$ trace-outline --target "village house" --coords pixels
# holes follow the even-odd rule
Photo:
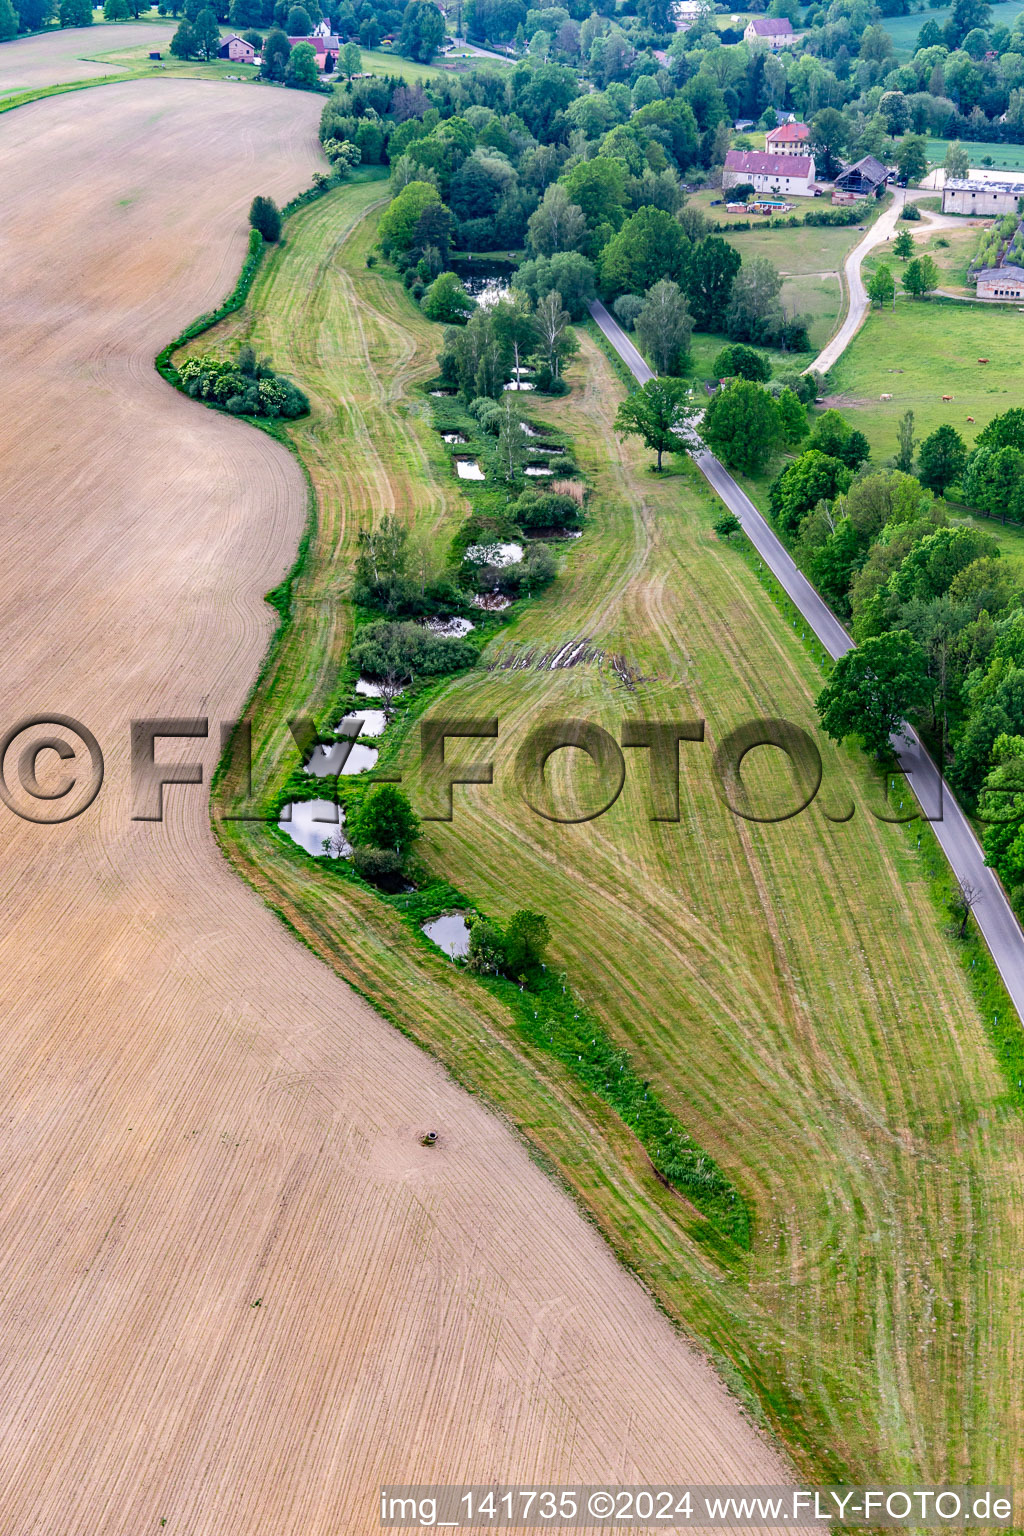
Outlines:
[[[222,40],[218,53],[218,57],[238,62],[254,63],[255,58],[255,49],[253,45],[240,36],[233,35]]]
[[[311,35],[302,37],[289,37],[288,40],[293,48],[300,43],[306,43],[313,47],[316,54],[318,67],[322,72],[331,73],[336,69],[340,47],[340,42],[337,36],[315,32]]]
[[[745,184],[752,185],[757,193],[783,195],[787,197],[810,197],[814,195],[815,165],[813,156],[769,153],[756,151],[746,152],[730,150],[726,156],[722,182],[723,190]]]
[[[788,18],[753,17],[748,23],[743,33],[744,41],[750,44],[761,42],[773,50],[791,46],[797,40],[791,22]]]
[[[1024,269],[1014,264],[1000,267],[982,269],[977,274],[977,297],[987,299],[1007,299],[1019,301],[1024,300]]]
[[[810,130],[808,124],[793,121],[782,124],[767,132],[765,146],[767,152],[786,155],[805,156],[810,152]]]
[[[969,177],[965,180],[947,178],[943,185],[942,212],[947,213],[969,215],[1000,215],[1017,212],[1019,199],[1024,195],[1024,177],[1015,178],[1007,174],[1003,179],[993,180]]]

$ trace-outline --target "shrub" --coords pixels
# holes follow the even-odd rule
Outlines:
[[[727,538],[741,530],[741,525],[737,517],[731,513],[726,513],[716,519],[713,525],[714,532],[720,537]]]
[[[576,469],[574,461],[566,455],[554,455],[549,461],[549,466],[555,475],[571,475],[575,473]]]
[[[915,203],[906,202],[903,207],[899,217],[904,220],[911,221],[918,221],[921,217],[920,212]]]
[[[249,221],[252,227],[259,232],[268,243],[276,243],[280,238],[282,227],[281,213],[273,199],[262,196],[255,196],[252,202],[249,213]]]
[[[526,491],[509,507],[509,513],[522,528],[576,526],[580,519],[580,502],[568,495],[547,491],[541,493]]]
[[[370,624],[362,630],[351,652],[353,662],[364,675],[373,678],[396,676],[399,680],[412,679],[418,676],[434,676],[462,670],[473,665],[476,658],[476,649],[465,641],[437,636],[417,623],[381,620]]]
[[[292,419],[309,412],[309,402],[304,393],[291,381],[274,373],[269,360],[256,361],[251,348],[243,348],[236,363],[204,353],[187,358],[178,371],[179,381],[190,396],[220,405],[233,414]]]
[[[403,870],[403,856],[395,849],[378,847],[369,843],[354,847],[352,858],[353,865],[359,874],[371,884],[383,889],[393,889],[400,881]]]

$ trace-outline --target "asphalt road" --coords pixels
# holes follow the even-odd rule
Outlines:
[[[957,878],[978,893],[974,916],[1020,1017],[1024,1018],[1024,935],[992,870],[985,866],[983,851],[965,815],[911,726],[905,726],[903,736],[893,736],[893,746],[906,777]],[[845,628],[798,568],[760,512],[716,457],[704,448],[693,455],[694,462],[726,506],[734,513],[754,547],[833,659],[851,649],[853,643]],[[602,304],[596,301],[589,309],[596,323],[640,384],[656,377],[625,333]],[[852,255],[869,248],[864,241]],[[856,333],[854,324],[847,339]]]

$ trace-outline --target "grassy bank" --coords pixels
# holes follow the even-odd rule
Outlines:
[[[812,729],[818,669],[741,557],[709,531],[715,509],[686,470],[653,477],[644,451],[617,442],[611,424],[623,386],[586,333],[568,399],[529,409],[569,435],[594,494],[589,528],[556,583],[492,640],[480,668],[437,689],[430,711],[500,718],[493,785],[457,789],[454,821],[427,824],[424,855],[471,903],[503,919],[518,905],[546,912],[553,926],[552,962],[573,978],[580,1003],[645,1086],[714,1157],[755,1215],[750,1255],[721,1252],[695,1209],[658,1181],[631,1127],[525,1026],[514,999],[482,987],[430,950],[403,913],[351,879],[334,878],[267,825],[219,822],[224,852],[307,944],[513,1122],[676,1320],[706,1345],[727,1377],[784,1437],[805,1469],[823,1475],[1012,1477],[1018,1465],[1014,1347],[1021,1317],[1011,1191],[1023,1158],[1020,1136],[952,942],[938,929],[922,864],[901,833],[872,816],[881,796],[860,756],[823,744],[825,779],[817,804],[797,819],[768,826],[730,814],[717,791],[710,749],[737,722],[780,715]],[[423,538],[448,541],[463,515],[462,499],[418,385],[433,372],[439,337],[393,280],[365,267],[379,187],[347,186],[302,210],[256,278],[248,303],[213,335],[216,341],[250,339],[310,393],[312,416],[284,429],[312,478],[318,514],[282,609],[286,622],[252,699],[255,792],[269,801],[296,762],[287,717],[323,711],[334,696],[352,631],[347,592],[358,525],[393,509]],[[606,815],[575,826],[542,821],[524,807],[513,769],[518,748],[537,719],[572,715],[601,723],[618,739],[622,718],[707,719],[707,743],[682,746],[679,822],[652,822],[645,753],[628,748],[626,789]],[[572,640],[589,640],[590,664],[552,671],[528,657]],[[752,761],[751,793],[776,802],[792,792],[785,773]],[[394,754],[415,796],[417,751],[411,737]],[[630,692],[603,658],[622,655],[643,680]],[[587,780],[559,760],[552,782],[566,796]],[[465,742],[455,760],[479,758],[481,742]],[[222,784],[217,809],[234,803]]]

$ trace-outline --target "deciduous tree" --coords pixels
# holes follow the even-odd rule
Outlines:
[[[853,734],[860,737],[868,749],[881,756],[906,715],[926,704],[930,693],[925,652],[906,630],[888,632],[868,640],[838,659],[827,683],[815,703],[824,731],[838,742]]]
[[[705,412],[701,428],[701,436],[726,464],[745,473],[758,473],[775,455],[784,443],[783,425],[777,402],[762,384],[739,379],[713,396]]]
[[[677,284],[666,279],[655,284],[648,293],[645,304],[634,325],[642,349],[655,370],[662,374],[678,374],[683,372],[688,360],[693,324],[686,300]]]
[[[636,435],[657,454],[657,470],[661,471],[663,452],[687,452],[689,446],[683,435],[696,409],[689,399],[686,387],[680,379],[667,378],[650,380],[630,395],[620,404],[615,420],[615,430],[621,437]]]
[[[918,451],[918,476],[922,484],[942,496],[948,487],[956,481],[966,466],[967,454],[966,447],[959,433],[950,425],[944,424],[922,441]]]

